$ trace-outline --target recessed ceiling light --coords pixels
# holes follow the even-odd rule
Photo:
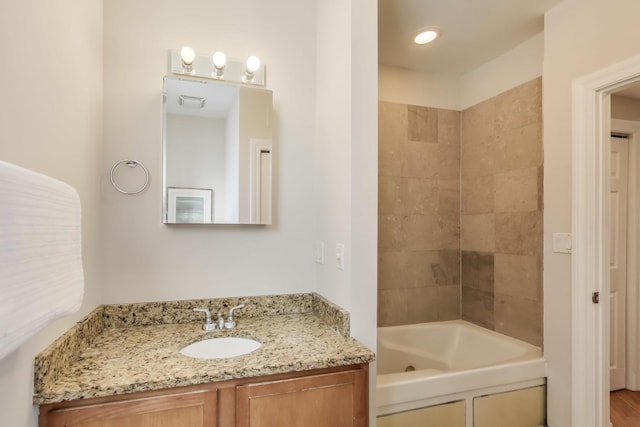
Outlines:
[[[439,28],[435,27],[428,27],[420,30],[419,29],[419,33],[415,36],[414,41],[417,44],[426,44],[431,42],[435,40],[440,34]]]

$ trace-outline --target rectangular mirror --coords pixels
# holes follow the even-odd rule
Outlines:
[[[270,224],[272,215],[272,92],[261,88],[235,85],[214,81],[202,81],[165,76],[163,91],[163,222],[173,224],[178,223],[201,224]]]

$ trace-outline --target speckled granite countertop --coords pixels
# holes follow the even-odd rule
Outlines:
[[[348,336],[348,329],[340,331],[340,324],[348,323],[348,314],[315,294],[310,294],[308,302],[305,295],[300,293],[298,308],[292,310],[282,309],[283,314],[261,315],[262,309],[247,310],[250,317],[242,318],[237,310],[238,327],[229,331],[204,332],[201,328],[202,323],[184,323],[191,318],[182,319],[183,323],[168,323],[161,321],[145,321],[145,304],[137,305],[133,316],[141,326],[122,326],[123,312],[131,319],[132,305],[100,307],[76,326],[77,331],[70,331],[51,345],[36,358],[34,404],[41,404],[198,384],[235,379],[363,363],[374,361],[374,353]],[[262,347],[248,354],[228,359],[200,360],[181,355],[178,350],[189,344],[206,338],[238,336],[254,339],[262,343]],[[193,307],[193,302],[173,302]],[[211,300],[209,306],[215,307],[217,301]]]

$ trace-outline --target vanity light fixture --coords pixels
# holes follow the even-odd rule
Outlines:
[[[211,77],[218,78],[223,78],[224,68],[226,64],[226,55],[220,51],[216,51],[212,57],[212,61],[214,66],[214,70]]]
[[[222,80],[228,82],[263,86],[266,84],[265,67],[256,56],[250,56],[244,61],[228,59],[223,52],[217,51],[211,56],[197,55],[191,47],[186,46],[179,50],[170,50],[171,73],[178,75],[186,75],[210,79]]]
[[[419,30],[418,34],[414,37],[414,43],[421,45],[429,43],[433,41],[440,36],[440,29],[437,27],[426,27]]]

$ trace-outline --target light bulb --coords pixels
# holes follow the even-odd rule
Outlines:
[[[417,44],[426,44],[431,42],[436,39],[439,35],[439,29],[434,27],[428,28],[423,29],[420,33],[415,36],[414,41]]]
[[[218,69],[222,69],[225,67],[226,63],[226,57],[224,53],[220,51],[217,51],[213,54],[212,59],[215,68]]]
[[[186,46],[181,49],[180,54],[181,59],[184,64],[188,66],[192,65],[193,62],[195,58],[195,54],[194,50],[190,47]]]
[[[259,69],[260,65],[260,59],[255,56],[252,56],[248,57],[246,62],[247,72],[252,73],[253,73]]]

